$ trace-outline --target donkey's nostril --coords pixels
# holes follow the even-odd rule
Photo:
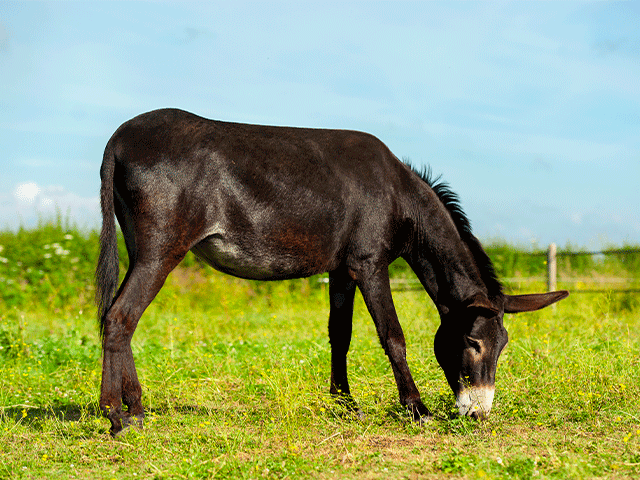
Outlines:
[[[488,413],[480,409],[479,409],[470,413],[471,418],[474,418],[475,420],[482,421],[486,420],[488,417]]]

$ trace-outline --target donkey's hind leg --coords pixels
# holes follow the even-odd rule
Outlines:
[[[168,274],[179,262],[184,255],[168,256],[163,260],[145,261],[138,258],[130,269],[114,302],[105,317],[103,324],[103,362],[100,406],[103,413],[111,422],[111,434],[115,436],[131,423],[133,419],[138,424],[144,416],[141,400],[141,388],[138,380],[130,344],[135,329],[142,314],[161,288]],[[125,412],[122,411],[122,399],[129,409]]]
[[[138,379],[132,352],[131,345],[124,351],[122,371],[122,402],[127,408],[126,416],[123,417],[123,423],[127,423],[140,428],[143,426],[143,420],[145,415],[141,400],[142,389]]]

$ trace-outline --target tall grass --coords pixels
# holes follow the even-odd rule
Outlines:
[[[505,318],[511,340],[500,359],[494,408],[489,421],[449,420],[454,400],[431,350],[438,315],[423,291],[394,292],[394,299],[407,338],[409,363],[426,405],[435,413],[435,420],[423,426],[413,424],[399,406],[393,376],[363,302],[357,297],[349,370],[353,393],[366,415],[364,419],[353,418],[328,396],[329,350],[326,332],[328,309],[326,286],[315,279],[272,283],[246,282],[200,267],[192,257],[174,273],[142,319],[132,342],[148,415],[145,429],[114,440],[108,436],[108,422],[98,416],[97,399],[100,380],[100,349],[91,296],[98,235],[56,223],[28,231],[0,233],[0,302],[0,478],[448,478],[637,478],[640,473],[640,310],[635,303],[624,304],[620,294],[573,294],[554,308]],[[396,264],[393,275],[408,275],[403,264]],[[600,266],[587,265],[585,273]],[[501,259],[491,253],[498,267]]]
[[[92,308],[94,292],[93,278],[98,251],[99,232],[92,230],[84,231],[59,217],[54,221],[41,223],[38,228],[13,231],[0,231],[0,309],[27,308],[35,302],[54,311],[69,311]],[[252,300],[269,302],[274,292],[279,292],[284,288],[290,291],[301,291],[305,296],[323,289],[317,278],[305,279],[281,283],[249,281],[230,279],[201,264],[194,255],[188,254],[175,275],[181,279],[177,288],[184,294],[189,294],[192,303],[215,302],[217,295],[239,299],[237,289],[243,290]],[[640,280],[640,253],[636,252],[640,247],[626,244],[618,250],[629,250],[627,254],[593,256],[589,255],[559,257],[558,268],[562,287],[562,277],[583,277],[585,281],[614,277]],[[532,288],[542,288],[542,280],[546,274],[546,257],[538,251],[515,247],[499,240],[493,240],[484,247],[493,261],[499,277],[511,280],[507,287],[515,290],[526,284],[518,281],[532,277],[540,279]],[[390,268],[391,277],[414,278],[413,273],[404,261],[398,260]],[[128,266],[128,259],[122,238],[119,238],[120,270],[122,278]],[[215,293],[194,292],[192,285],[206,282],[208,289],[222,285]],[[558,252],[584,250],[570,244]],[[229,285],[235,294],[229,296]]]

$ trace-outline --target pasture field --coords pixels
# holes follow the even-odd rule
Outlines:
[[[93,267],[97,253],[97,233],[79,231],[61,221],[32,230],[0,233],[0,478],[166,479],[175,478],[453,479],[640,478],[640,302],[637,294],[574,294],[553,308],[504,318],[511,339],[500,359],[493,410],[487,422],[450,418],[455,406],[453,397],[433,354],[433,337],[440,321],[427,295],[420,291],[396,291],[393,296],[407,339],[409,363],[425,403],[436,417],[425,425],[413,424],[399,405],[393,375],[361,298],[357,296],[349,369],[352,390],[366,417],[356,419],[329,397],[328,292],[316,278],[274,283],[246,282],[200,267],[192,257],[176,270],[140,322],[132,343],[147,412],[145,428],[111,439],[107,421],[99,416],[97,402],[101,371],[92,282]],[[614,265],[607,262],[564,265],[583,277],[640,276],[637,258]],[[501,274],[510,277],[537,272],[514,248],[499,244],[491,252]],[[528,292],[544,290],[541,284],[525,284]],[[401,264],[393,267],[394,276],[407,275]]]

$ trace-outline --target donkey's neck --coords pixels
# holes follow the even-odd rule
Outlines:
[[[404,256],[439,309],[458,306],[478,293],[482,293],[491,299],[502,295],[502,287],[496,276],[492,263],[471,231],[470,223],[460,205],[458,197],[447,184],[432,176],[430,169],[419,172],[407,165],[408,181],[412,186],[408,202],[414,227],[414,234],[410,252]]]
[[[438,308],[445,306],[449,307],[460,304],[478,293],[490,294],[489,290],[483,281],[482,276],[467,245],[455,234],[446,239],[438,238],[424,238],[414,254],[407,261]]]
[[[496,297],[502,293],[502,288],[496,277],[491,262],[478,241],[471,233],[467,223],[461,224],[454,219],[455,214],[464,214],[456,212],[452,213],[433,191],[429,190],[428,195],[422,197],[422,204],[415,219],[415,237],[413,251],[405,258],[438,308],[446,307],[450,308],[468,300],[480,292],[490,298]]]

